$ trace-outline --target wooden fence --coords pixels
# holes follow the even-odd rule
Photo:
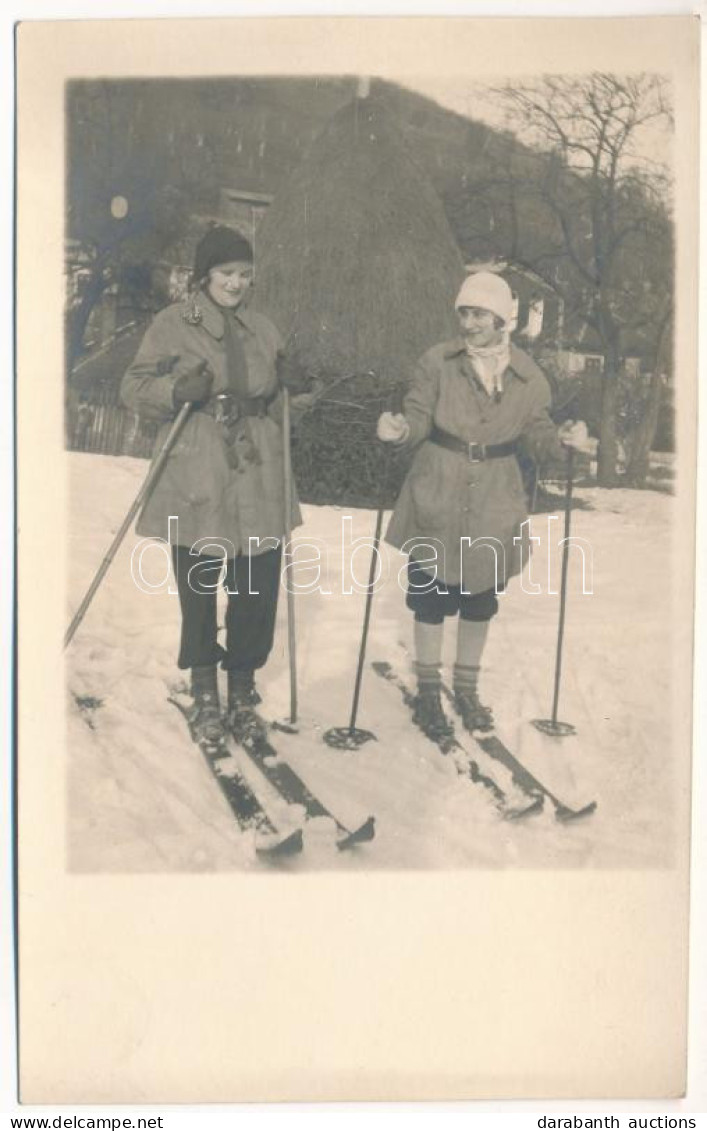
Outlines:
[[[158,427],[157,423],[140,421],[137,415],[122,406],[119,399],[120,377],[133,359],[144,329],[144,323],[133,321],[122,327],[97,349],[82,359],[73,369],[66,400],[66,442],[69,450],[110,455],[126,455],[141,458],[150,458]]]
[[[127,410],[118,403],[118,388],[103,387],[92,391],[89,398],[77,401],[67,409],[67,445],[70,450],[108,455],[126,455],[146,459],[151,456],[158,427],[156,423],[143,421],[134,413]]]

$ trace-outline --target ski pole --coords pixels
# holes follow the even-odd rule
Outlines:
[[[102,561],[66,632],[64,639],[64,649],[68,646],[82,621],[125,536],[141,506],[147,501],[181,432],[192,406],[192,402],[186,402],[179,411],[159,452],[145,480]]]
[[[324,738],[328,745],[342,749],[356,749],[376,736],[369,731],[356,728],[356,723],[370,622],[375,580],[375,571],[381,537],[384,507],[382,506],[377,509],[375,532],[373,541],[367,588],[365,609],[350,719],[348,727],[332,728],[325,733]]]
[[[385,453],[384,473],[382,479],[381,501],[377,511],[366,595],[366,601],[350,719],[348,727],[332,728],[325,733],[324,738],[328,745],[342,749],[356,749],[366,742],[376,738],[372,732],[356,727],[357,717],[374,593],[375,573],[381,539],[382,527],[391,462],[391,454],[389,450]],[[393,411],[396,395],[394,390],[390,402]]]
[[[292,560],[291,542],[292,530],[292,482],[290,401],[288,388],[283,387],[283,435],[284,457],[284,480],[285,561],[288,565]],[[288,647],[290,678],[290,724],[296,724],[298,707],[297,695],[296,631],[295,608],[295,594],[291,587],[288,573],[287,598]]]
[[[365,656],[370,623],[375,580],[375,572],[381,537],[384,510],[381,506],[377,511],[376,522],[367,588],[365,612],[362,633],[349,728],[349,734],[353,736],[357,717]]]
[[[574,457],[574,449],[568,446],[567,459],[565,501],[565,515],[560,595],[560,605],[556,654],[552,715],[550,719],[539,719],[533,720],[535,726],[544,733],[556,737],[562,737],[576,733],[576,729],[572,724],[558,721],[557,716],[561,677],[562,655],[566,607],[566,597],[569,553]]]

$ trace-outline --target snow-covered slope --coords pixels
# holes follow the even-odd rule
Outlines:
[[[574,511],[572,532],[593,548],[593,595],[582,595],[578,553],[571,569],[560,716],[577,726],[577,739],[544,741],[529,727],[529,719],[550,714],[559,597],[547,592],[548,529],[552,530],[551,578],[559,589],[561,521],[536,515],[532,579],[542,585],[542,595],[525,594],[515,578],[493,623],[485,660],[482,695],[494,707],[504,738],[572,801],[597,798],[597,813],[576,825],[560,825],[546,812],[521,824],[499,821],[486,792],[457,776],[453,766],[413,726],[398,693],[366,667],[358,722],[378,737],[356,753],[334,751],[321,740],[324,729],[348,723],[365,597],[342,592],[342,519],[350,513],[352,537],[371,539],[374,513],[307,506],[298,541],[316,542],[324,559],[320,591],[297,597],[300,732],[296,736],[276,735],[277,746],[328,803],[352,821],[374,812],[378,821],[375,841],[348,854],[336,854],[331,824],[323,819],[307,826],[303,855],[280,866],[293,870],[504,867],[665,866],[671,860],[674,825],[671,780],[670,673],[669,547],[674,498],[653,492],[604,491],[594,488],[576,492],[590,509]],[[179,623],[178,598],[165,590],[146,595],[132,582],[129,559],[137,537],[127,537],[67,656],[69,752],[69,867],[76,871],[164,872],[268,867],[255,858],[251,838],[241,833],[166,694],[182,676],[175,663]],[[77,605],[147,470],[144,461],[75,454],[69,455],[71,490],[71,585],[66,620]],[[375,596],[367,660],[387,659],[409,679],[412,621],[396,578],[405,559],[384,548],[388,577]],[[259,679],[266,717],[284,717],[289,705],[284,592],[274,653]],[[164,568],[156,550],[145,558],[145,575],[157,583]],[[361,583],[368,577],[368,553],[363,547],[353,563]],[[451,664],[454,640],[449,625],[445,648]]]

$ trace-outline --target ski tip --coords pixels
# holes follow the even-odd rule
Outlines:
[[[259,856],[276,857],[292,855],[300,852],[303,847],[303,835],[301,827],[283,837],[281,834],[260,834],[256,840],[256,852]]]
[[[375,819],[372,815],[357,829],[347,834],[336,842],[338,851],[344,851],[360,843],[369,842],[375,838]]]
[[[510,808],[505,811],[504,816],[504,820],[515,821],[519,821],[531,816],[537,815],[543,811],[544,807],[544,796],[538,796],[533,799],[529,805],[522,808]]]
[[[300,733],[297,724],[286,720],[275,719],[271,721],[270,726],[272,730],[290,735],[296,735]]]
[[[556,807],[555,816],[557,820],[563,823],[568,823],[590,816],[596,811],[598,802],[593,801],[579,810],[574,810],[564,805],[559,805]]]

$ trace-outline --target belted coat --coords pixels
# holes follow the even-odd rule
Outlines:
[[[256,555],[274,547],[270,539],[282,539],[285,530],[282,401],[275,364],[281,341],[278,330],[264,315],[241,308],[225,313],[202,292],[186,301],[170,305],[156,315],[122,381],[121,396],[124,404],[146,419],[162,421],[153,452],[158,453],[177,412],[172,396],[177,377],[206,360],[214,376],[211,401],[191,412],[150,498],[144,507],[136,528],[142,536],[164,538],[189,547],[203,540],[221,540],[229,552]],[[248,417],[246,434],[234,445],[238,466],[228,459],[223,426],[214,415],[214,396],[229,391],[223,317],[234,317],[247,362],[249,396],[268,399],[267,414]],[[292,513],[293,526],[302,522],[293,488]],[[169,516],[176,516],[179,522],[168,531]]]
[[[520,449],[538,462],[563,455],[548,409],[551,401],[550,387],[541,369],[525,352],[512,345],[501,397],[489,397],[475,373],[461,337],[435,346],[421,358],[403,402],[403,412],[411,430],[405,445],[416,450],[386,533],[386,542],[408,553],[436,578],[475,594],[504,583],[528,562],[529,548],[525,492],[516,454],[474,462],[469,455],[439,446],[428,438],[433,425],[467,442],[493,445],[518,440]]]

